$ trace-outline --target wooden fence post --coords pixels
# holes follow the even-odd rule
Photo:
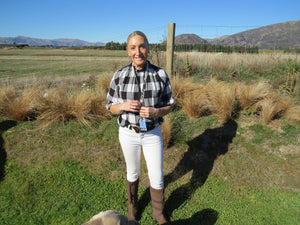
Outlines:
[[[296,81],[295,85],[294,90],[296,96],[299,101],[300,99],[300,74],[296,74],[296,75],[295,83]]]
[[[174,51],[175,33],[175,23],[168,23],[168,30],[167,41],[166,58],[166,71],[169,76],[172,76],[173,74],[173,61]]]

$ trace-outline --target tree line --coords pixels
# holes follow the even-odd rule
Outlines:
[[[294,49],[290,48],[286,48],[284,49],[284,53],[295,53],[299,54],[300,52],[300,47]]]
[[[205,52],[212,52],[233,53],[258,53],[258,49],[259,50],[257,46],[253,47],[247,46],[227,46],[219,45],[199,44],[176,44],[174,49],[178,52],[188,52],[192,51]],[[107,50],[126,50],[126,46],[127,44],[126,42],[122,43],[114,42],[109,42],[103,47]],[[150,44],[150,50],[155,51],[166,51],[166,44],[162,43],[160,44]]]

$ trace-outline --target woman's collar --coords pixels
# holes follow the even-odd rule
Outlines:
[[[144,72],[148,67],[149,69],[149,61],[147,61],[142,69],[136,69],[132,61],[132,66],[136,72]]]

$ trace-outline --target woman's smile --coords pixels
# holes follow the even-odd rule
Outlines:
[[[142,36],[136,35],[131,38],[128,43],[127,46],[128,55],[129,55],[136,69],[143,69],[146,64],[149,48],[147,44]]]

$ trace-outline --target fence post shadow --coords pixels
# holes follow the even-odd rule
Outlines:
[[[230,120],[222,126],[217,128],[208,129],[187,143],[189,147],[188,150],[172,172],[165,176],[165,188],[171,183],[177,180],[192,170],[192,176],[189,182],[181,186],[172,192],[165,204],[165,213],[168,218],[172,215],[173,211],[178,208],[186,201],[187,201],[194,192],[205,183],[209,175],[213,168],[214,162],[219,155],[227,154],[229,145],[232,141],[236,134],[237,124],[234,120]],[[149,188],[148,188],[141,197],[139,201],[139,218],[144,210],[151,200]],[[206,224],[214,224],[217,219],[211,218],[209,223],[203,223]],[[174,224],[198,224],[196,223],[186,223],[178,221]],[[200,218],[198,214],[189,219],[195,221],[195,218]],[[218,213],[213,211],[212,217],[217,217]]]
[[[5,166],[7,159],[7,153],[5,149],[5,142],[2,136],[3,133],[9,129],[17,125],[17,122],[12,120],[6,120],[1,122],[0,123],[0,181],[2,181],[4,179],[5,175]]]

